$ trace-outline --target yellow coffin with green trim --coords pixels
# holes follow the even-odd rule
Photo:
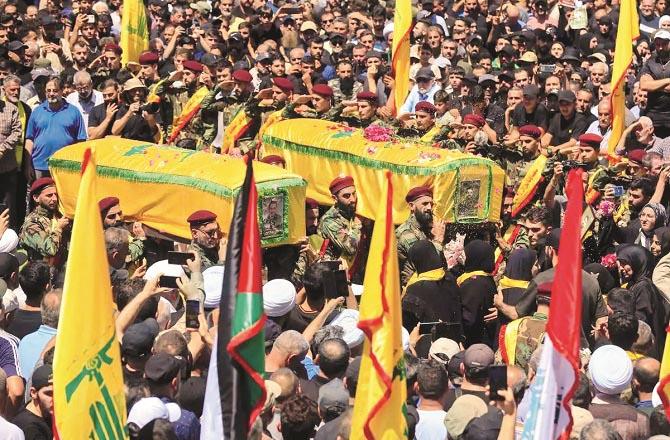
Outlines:
[[[111,195],[119,198],[125,219],[140,221],[159,231],[188,239],[192,236],[186,218],[196,210],[207,209],[217,214],[220,226],[224,232],[228,231],[234,208],[234,201],[243,182],[246,164],[241,159],[113,137],[79,143],[61,149],[49,160],[49,169],[56,183],[63,212],[69,216],[74,215],[82,158],[86,148],[93,147],[96,151],[98,169],[97,200]],[[259,196],[258,208],[262,242],[266,246],[297,242],[305,233],[305,220],[304,207],[306,183],[301,177],[275,166],[254,161],[254,173]]]
[[[409,211],[404,197],[411,188],[422,185],[431,186],[434,190],[435,205],[434,212],[436,216],[450,223],[470,223],[497,222],[500,217],[505,172],[492,160],[457,151],[434,148],[407,141],[374,142],[366,139],[362,130],[327,121],[312,119],[292,119],[274,123],[264,131],[262,139],[262,154],[267,155],[281,155],[286,163],[286,169],[304,177],[308,181],[307,195],[322,204],[333,204],[329,189],[330,182],[339,175],[349,175],[354,178],[358,196],[357,214],[373,219],[383,187],[384,170],[391,170],[393,174],[394,200],[394,223],[400,223],[408,217]]]

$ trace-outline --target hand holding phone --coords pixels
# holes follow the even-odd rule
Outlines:
[[[489,399],[494,401],[497,400],[504,400],[504,397],[499,395],[498,391],[507,389],[507,365],[495,365],[489,367]]]
[[[200,310],[200,302],[197,300],[187,300],[186,303],[185,317],[186,321],[186,328],[193,329],[199,329],[199,321],[198,317]]]
[[[161,275],[159,282],[159,286],[165,288],[178,288],[177,281],[178,277],[174,276]]]

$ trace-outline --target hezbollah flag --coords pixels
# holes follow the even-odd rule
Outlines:
[[[370,249],[364,282],[364,294],[360,305],[359,326],[366,336],[356,392],[350,439],[386,440],[407,438],[406,414],[406,376],[401,331],[401,309],[398,261],[396,239],[392,215],[393,209],[393,190],[391,180],[391,173],[387,170],[386,175],[385,195],[382,199],[378,209]]]
[[[410,48],[410,32],[412,28],[412,15],[411,0],[397,0],[394,19],[394,35],[392,43],[392,69],[395,81],[394,98],[395,113],[403,104],[409,92]]]
[[[55,437],[62,439],[126,439],[127,435],[125,431],[126,407],[119,346],[115,332],[112,295],[101,219],[97,201],[95,152],[87,148],[82,163],[82,176],[78,194],[63,293],[53,368]]]
[[[225,153],[229,152],[235,147],[235,143],[247,132],[253,121],[245,112],[244,108],[240,108],[226,128],[225,127],[221,151]]]
[[[621,137],[624,130],[625,116],[625,95],[624,88],[626,81],[628,69],[632,62],[633,58],[633,52],[632,47],[633,43],[639,36],[639,21],[636,0],[621,0],[619,18],[616,39],[616,51],[614,56],[614,60],[612,74],[612,92],[610,96],[612,113],[612,132],[608,144],[608,154],[610,160],[615,159],[615,148]]]
[[[145,7],[142,0],[123,0],[123,3],[120,44],[122,49],[122,64],[126,65],[130,62],[138,62],[140,54],[149,49],[149,34]]]
[[[183,107],[181,113],[173,119],[172,130],[167,143],[173,143],[181,131],[193,118],[197,114],[201,107],[202,102],[209,92],[208,88],[202,85],[189,99]]]
[[[248,156],[245,180],[237,199],[228,237],[227,254],[220,305],[218,332],[211,356],[202,418],[201,439],[246,440],[251,426],[261,411],[266,397],[263,375],[265,371],[264,326],[266,319],[263,306],[261,271],[261,251],[257,212],[258,197],[253,174],[252,161]]]
[[[666,416],[670,421],[670,337],[666,337],[665,344],[662,356],[662,359],[659,377],[658,394],[662,401]],[[666,333],[670,331],[670,327],[666,328]]]

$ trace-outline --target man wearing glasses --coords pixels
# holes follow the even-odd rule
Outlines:
[[[215,265],[223,264],[225,260],[225,240],[222,240],[223,235],[218,224],[216,214],[210,211],[204,210],[200,210],[191,214],[187,219],[191,229],[192,240],[188,250],[200,254],[202,265],[202,271]]]
[[[89,120],[89,116],[93,108],[98,105],[102,104],[104,100],[101,92],[93,89],[93,85],[91,75],[86,71],[78,71],[74,76],[74,85],[76,92],[71,93],[66,97],[66,101],[78,109],[83,117],[86,129],[88,129]]]

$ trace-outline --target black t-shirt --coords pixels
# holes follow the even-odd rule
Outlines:
[[[538,104],[534,112],[532,113],[526,113],[524,106],[519,103],[512,112],[511,117],[512,126],[519,127],[530,124],[540,127],[546,131],[549,117],[549,113],[546,107],[542,104]]]
[[[17,309],[13,314],[10,324],[6,331],[20,339],[21,339],[25,336],[38,330],[42,323],[41,312],[39,311],[32,311]]]
[[[141,114],[136,114],[130,117],[130,118],[122,130],[121,137],[134,140],[148,142],[154,142],[154,133],[146,120],[142,116]],[[121,119],[128,111],[128,106],[124,104],[120,106],[120,107],[116,114],[116,120]]]
[[[104,120],[106,116],[106,112],[107,104],[103,103],[93,107],[89,115],[89,119],[88,128],[97,127],[101,125]],[[108,125],[103,135],[103,137],[111,134],[112,132],[113,120]]]
[[[449,411],[455,400],[462,395],[472,395],[481,398],[487,405],[489,401],[487,393],[484,391],[476,391],[466,390],[460,389],[458,394],[456,389],[449,389],[446,394],[444,408],[445,411]]]
[[[569,141],[571,139],[576,139],[585,132],[588,127],[586,119],[581,115],[576,113],[572,119],[567,120],[559,113],[553,117],[549,125],[548,131],[552,136],[550,144],[552,146],[557,146]]]
[[[19,412],[11,422],[20,428],[23,432],[26,439],[35,440],[52,440],[53,436],[52,430],[50,424],[43,418],[37,416],[25,408]]]
[[[646,113],[654,122],[654,126],[659,126],[670,122],[670,93],[666,92],[664,88],[657,90],[648,92],[648,99],[646,109]],[[670,60],[664,64],[661,63],[656,55],[648,60],[641,69],[640,76],[647,74],[651,76],[653,80],[657,80],[670,78]]]

